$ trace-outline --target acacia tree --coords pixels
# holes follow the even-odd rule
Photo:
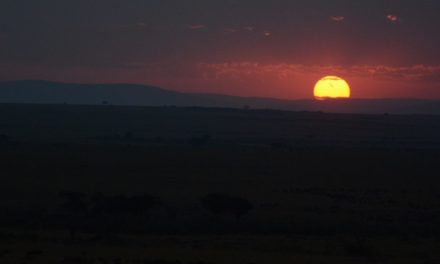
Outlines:
[[[129,197],[125,202],[126,212],[132,215],[140,217],[144,216],[149,214],[150,210],[154,208],[156,206],[161,205],[161,202],[159,198],[150,195],[144,194],[146,195],[140,195]]]
[[[86,197],[83,193],[77,192],[63,192],[58,195],[62,200],[61,207],[64,212],[68,214],[67,219],[67,224],[69,227],[69,231],[71,240],[75,240],[77,231],[80,226],[84,221],[88,213],[88,203]]]
[[[234,215],[237,219],[239,219],[244,215],[246,215],[249,211],[253,209],[253,205],[246,199],[238,197],[231,197],[230,200],[230,205],[229,212]]]
[[[128,197],[124,195],[107,196],[99,193],[94,195],[93,199],[93,205],[92,210],[96,218],[100,220],[100,227],[102,235],[108,235],[109,231],[119,231],[127,220],[133,219],[142,221],[154,207],[162,204],[159,198],[149,195],[139,195]]]
[[[237,220],[254,208],[251,202],[244,198],[230,196],[226,194],[222,194],[216,193],[218,194],[209,194],[201,198],[201,202],[203,207],[210,212],[215,215],[230,214],[234,215],[237,219]]]

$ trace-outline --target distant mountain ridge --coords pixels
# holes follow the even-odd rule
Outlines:
[[[264,98],[241,97],[211,94],[194,94],[171,91],[152,86],[131,84],[85,84],[63,83],[35,80],[19,81],[0,82],[0,103],[50,104],[74,104],[97,105],[107,104],[116,105],[151,106],[214,107],[237,108],[266,109],[273,109],[297,111],[318,111],[335,113],[398,114],[427,114],[440,115],[440,101],[436,100],[401,99],[360,99],[315,101],[317,100],[287,100]]]

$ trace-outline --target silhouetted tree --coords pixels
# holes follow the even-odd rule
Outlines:
[[[132,140],[134,137],[132,132],[128,131],[126,131],[124,135],[124,138],[127,140]]]
[[[227,212],[229,196],[222,194],[209,194],[201,198],[201,202],[203,207],[210,212],[216,215],[221,214],[223,214]]]
[[[107,196],[101,193],[96,193],[92,198],[93,205],[92,210],[94,214],[99,215],[111,215],[123,213],[125,209],[124,206],[126,202],[125,202],[127,198],[123,195]]]
[[[125,214],[136,215],[138,216],[147,214],[153,207],[161,204],[160,199],[153,196],[147,195],[140,195],[129,197],[127,197],[124,195],[106,196],[99,193],[94,195],[93,200],[94,205],[93,210],[95,213],[112,215],[115,214]]]
[[[101,193],[93,194],[91,212],[95,221],[95,227],[99,238],[109,239],[110,233],[119,231],[123,223],[123,218],[125,215],[125,210],[124,206],[127,198],[123,195],[107,196]]]
[[[231,197],[229,207],[230,205],[229,211],[238,219],[249,212],[249,211],[253,209],[253,205],[246,199],[238,197]]]
[[[228,213],[234,215],[238,219],[249,212],[254,206],[246,199],[238,197],[232,197],[228,195],[224,194],[209,194],[201,198],[201,202],[203,207],[207,210],[216,215],[226,214]]]
[[[150,210],[156,206],[161,205],[161,202],[159,198],[153,196],[147,195],[139,195],[137,196],[133,196],[127,199],[126,203],[126,207],[127,213],[129,213],[136,216],[143,216],[149,213]]]
[[[62,199],[61,208],[69,215],[67,220],[69,228],[70,233],[70,237],[73,241],[76,237],[76,233],[78,229],[88,212],[88,204],[86,198],[84,194],[79,192],[63,192],[58,195]]]
[[[110,230],[115,231],[119,230],[126,221],[134,218],[140,220],[149,213],[152,208],[161,204],[160,199],[149,195],[140,195],[129,197],[122,195],[107,196],[97,192],[92,198],[93,204],[92,211],[95,216],[102,221],[100,226],[102,230],[101,235],[107,236]]]

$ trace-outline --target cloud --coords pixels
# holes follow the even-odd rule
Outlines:
[[[136,26],[144,28],[147,27],[147,24],[143,22],[139,22],[135,24],[137,25]]]
[[[368,74],[371,76],[379,78],[399,80],[406,81],[413,81],[420,82],[438,79],[440,75],[440,65],[417,65],[402,67],[393,67],[380,65],[378,66],[356,66],[352,67],[352,73],[359,75],[364,75]]]
[[[242,26],[240,27],[223,27],[223,32],[231,34],[236,33],[264,33],[269,31],[263,31],[259,30],[254,26]]]
[[[201,24],[195,24],[193,25],[188,25],[187,28],[191,30],[199,30],[205,29],[209,28],[205,25]]]
[[[208,76],[212,76],[217,79],[224,78],[239,78],[249,76],[266,77],[270,76],[279,79],[283,79],[301,76],[312,75],[322,76],[327,75],[339,75],[349,77],[371,78],[387,80],[404,81],[415,82],[436,80],[440,79],[440,65],[417,65],[402,67],[395,67],[380,65],[357,65],[349,67],[337,66],[312,65],[294,64],[283,63],[275,64],[262,64],[251,62],[236,62],[232,63],[207,64],[201,63],[198,67],[206,72],[209,72]]]
[[[212,63],[201,62],[197,63],[188,63],[184,62],[176,63],[154,63],[132,62],[119,65],[119,68],[129,71],[140,72],[148,76],[160,79],[177,79],[175,80],[190,79],[196,81],[243,80],[255,79],[278,80],[300,79],[306,77],[321,77],[327,75],[336,75],[345,78],[360,78],[389,81],[398,82],[417,83],[434,83],[440,81],[440,65],[426,65],[422,64],[407,66],[363,65],[342,66],[338,65],[313,65],[286,63],[262,63],[247,61],[238,61],[236,62]]]
[[[222,29],[224,30],[223,31],[227,33],[234,34],[232,33],[248,32],[252,32],[253,30],[253,28],[254,27],[226,27]],[[252,29],[252,30],[251,30],[248,29]]]
[[[394,14],[388,14],[386,17],[389,22],[394,23],[398,22],[400,20],[398,16]]]
[[[119,24],[116,26],[120,29],[125,29],[123,30],[130,29],[144,29],[148,28],[148,25],[146,23],[142,22],[136,22],[138,23],[128,24]]]
[[[119,29],[126,30],[134,30],[132,29],[143,31],[165,31],[170,30],[170,27],[169,26],[161,25],[154,25],[148,24],[144,22],[140,21],[140,22],[128,24],[119,24],[118,27]]]
[[[225,27],[225,26],[210,27],[207,25],[202,23],[190,24],[163,25],[148,24],[144,22],[140,21],[140,22],[128,24],[118,24],[119,28],[125,30],[131,30],[135,29],[140,31],[144,31],[163,32],[175,33],[179,31],[200,31],[209,29],[218,34],[258,34],[269,38],[272,34],[272,32],[268,30],[259,29],[255,26],[250,25],[242,26]]]
[[[335,22],[342,22],[346,19],[345,18],[344,16],[331,16],[330,19],[331,20]]]
[[[235,28],[225,28],[222,30],[226,33],[235,33],[241,31],[239,29]]]

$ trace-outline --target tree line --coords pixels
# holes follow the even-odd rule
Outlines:
[[[107,236],[122,231],[126,225],[144,225],[150,216],[151,210],[164,205],[163,201],[159,198],[148,194],[127,196],[128,195],[108,195],[101,193],[96,193],[89,196],[83,193],[77,192],[63,192],[58,195],[60,199],[60,211],[65,215],[63,225],[68,227],[71,239],[75,240],[77,233],[84,230],[91,229],[100,236]],[[238,220],[251,211],[255,207],[248,199],[220,193],[214,193],[205,195],[199,199],[202,208],[215,217],[220,217],[224,215],[232,215]]]

